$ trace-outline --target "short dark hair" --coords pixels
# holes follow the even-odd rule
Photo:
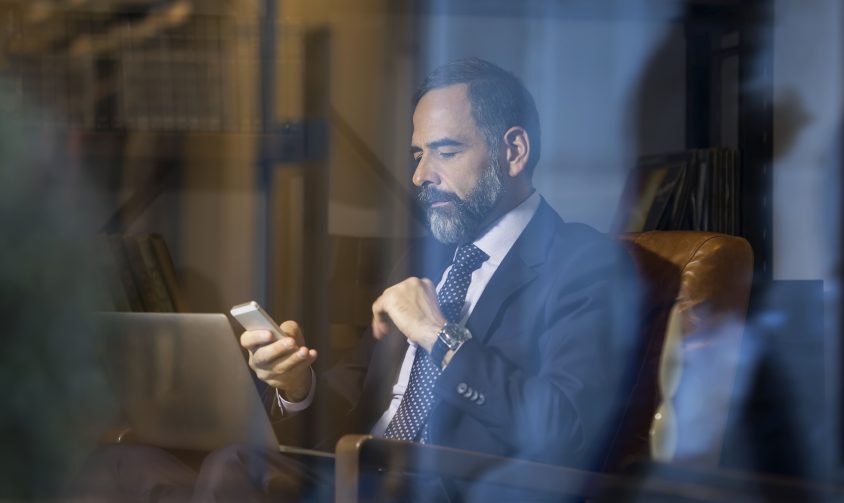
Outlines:
[[[510,127],[519,126],[525,129],[530,141],[530,155],[526,169],[531,174],[539,159],[541,151],[541,134],[539,116],[533,97],[520,80],[513,74],[488,61],[473,57],[453,61],[438,67],[428,74],[414,95],[414,107],[418,104],[422,97],[432,90],[463,83],[467,84],[472,116],[483,135],[489,148],[492,149],[500,145],[504,134]]]

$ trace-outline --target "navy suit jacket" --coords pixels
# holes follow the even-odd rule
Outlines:
[[[593,467],[599,462],[614,430],[623,395],[630,384],[627,371],[633,359],[637,329],[638,293],[633,266],[625,252],[613,240],[585,225],[565,223],[543,200],[533,218],[497,269],[465,324],[474,336],[462,346],[436,382],[435,395],[438,400],[431,413],[431,443],[507,456],[526,457],[543,461]],[[406,338],[397,331],[376,342],[368,332],[357,351],[323,375],[316,393],[331,402],[333,433],[321,442],[321,447],[331,449],[342,433],[367,433],[387,407],[407,348]],[[434,244],[416,248],[399,275],[425,276],[438,283],[454,252],[454,248]]]

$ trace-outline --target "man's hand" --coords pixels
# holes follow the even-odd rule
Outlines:
[[[295,321],[286,321],[280,325],[281,332],[287,336],[278,341],[270,331],[245,331],[240,338],[241,346],[249,351],[249,365],[261,380],[279,390],[283,398],[291,402],[297,402],[305,399],[310,391],[311,381],[310,365],[317,359],[317,350],[306,348],[301,330]]]
[[[379,340],[389,332],[391,321],[405,337],[419,345],[429,352],[436,341],[439,332],[446,321],[438,306],[435,287],[430,280],[411,277],[389,288],[372,305],[373,317],[372,325],[374,336]]]

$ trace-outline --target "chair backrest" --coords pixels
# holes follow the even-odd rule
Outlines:
[[[750,246],[743,238],[716,233],[683,231],[651,231],[640,233],[623,234],[620,238],[632,256],[645,287],[645,308],[643,330],[644,352],[624,415],[621,428],[613,443],[612,456],[606,467],[612,471],[648,458],[664,461],[688,461],[712,466],[717,465],[722,444],[742,333],[752,281],[753,255]]]

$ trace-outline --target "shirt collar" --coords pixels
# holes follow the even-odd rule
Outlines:
[[[490,257],[487,261],[497,267],[501,262],[532,219],[538,208],[541,200],[538,192],[534,191],[526,200],[491,224],[486,232],[473,243]]]

